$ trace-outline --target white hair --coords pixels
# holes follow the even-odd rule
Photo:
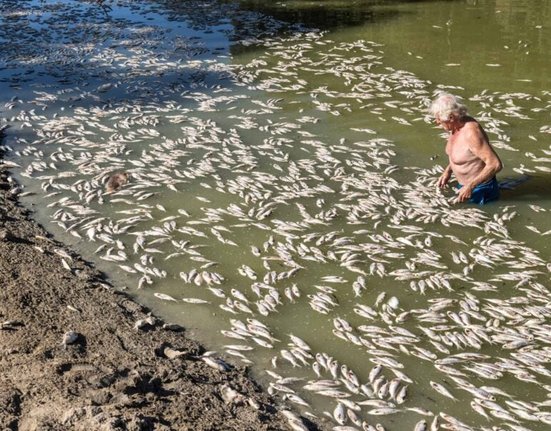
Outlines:
[[[442,92],[434,99],[430,106],[429,110],[433,117],[441,121],[449,121],[454,117],[458,119],[467,115],[467,109],[458,97],[448,93]]]

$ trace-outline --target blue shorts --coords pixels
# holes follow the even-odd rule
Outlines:
[[[469,201],[470,203],[474,203],[482,205],[491,201],[499,199],[500,192],[499,191],[499,185],[495,176],[492,179],[484,183],[480,184],[473,189],[471,197]],[[463,185],[458,184],[456,189],[461,189]]]

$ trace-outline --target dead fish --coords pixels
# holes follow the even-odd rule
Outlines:
[[[341,425],[344,425],[346,421],[346,412],[343,404],[339,402],[333,412],[333,416],[337,422]]]
[[[207,304],[211,302],[197,298],[191,298],[185,297],[187,298],[182,298],[182,301],[187,303],[194,304]]]
[[[177,300],[171,296],[166,294],[155,292],[153,295],[157,298],[162,300],[171,301],[177,302]]]
[[[203,361],[209,366],[220,371],[226,371],[230,370],[230,368],[229,364],[218,358],[214,358],[210,356],[202,356],[201,359]]]
[[[445,396],[454,400],[456,400],[456,398],[442,385],[433,381],[430,381],[430,383],[431,387],[441,394]]]

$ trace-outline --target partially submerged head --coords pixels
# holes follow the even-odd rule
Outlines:
[[[128,182],[129,176],[128,172],[117,172],[110,175],[107,181],[106,186],[106,191],[109,193],[116,191]]]
[[[438,123],[453,122],[460,120],[467,115],[467,108],[458,97],[446,92],[441,92],[436,97],[431,104],[429,110],[432,115]]]

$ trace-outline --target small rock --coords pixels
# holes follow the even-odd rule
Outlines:
[[[79,269],[77,269],[74,271],[76,276],[80,279],[81,279],[85,280],[89,278],[89,274],[88,271]]]
[[[155,429],[159,429],[155,425],[152,418],[146,417],[145,418],[138,415],[137,417],[133,417],[130,422],[126,424],[128,431],[143,431]]]
[[[140,403],[135,399],[130,398],[127,394],[121,393],[120,393],[112,397],[110,403],[111,405],[124,406],[129,406],[135,403],[138,404]]]
[[[16,238],[13,234],[6,229],[4,228],[5,229],[0,229],[0,241],[13,242]]]
[[[68,331],[63,335],[63,339],[61,344],[66,348],[67,345],[69,345],[73,344],[78,340],[79,336],[78,332],[72,331]]]
[[[135,322],[134,327],[134,328],[138,330],[142,330],[155,325],[157,321],[153,316],[150,316],[144,319],[141,319]]]
[[[230,385],[224,384],[220,389],[221,395],[223,400],[228,404],[242,405],[245,401],[245,397],[241,394],[229,386]]]
[[[73,408],[71,409],[66,411],[63,415],[61,419],[61,423],[64,425],[72,425],[78,422],[86,413],[85,409],[81,408]]]
[[[94,393],[90,398],[91,403],[95,405],[103,405],[109,403],[109,402],[112,398],[112,396],[109,392],[105,391],[99,391],[95,393]]]
[[[9,329],[14,329],[17,327],[24,326],[24,324],[22,321],[14,320],[6,320],[0,324],[0,329],[6,329],[11,330]]]
[[[21,392],[17,389],[9,384],[4,383],[3,386],[2,391],[0,391],[0,410],[7,421],[7,416],[11,418],[18,415],[20,409],[21,403]],[[7,424],[7,422],[2,422],[2,419],[0,419],[0,426],[2,423]]]
[[[104,387],[102,388],[108,387],[115,383],[117,379],[117,375],[115,373],[111,373],[101,376],[97,381],[96,386],[99,387]]]
[[[182,326],[177,324],[171,323],[164,323],[162,327],[163,329],[168,330],[175,332],[180,332],[184,331],[185,328]]]
[[[142,311],[143,307],[139,304],[125,297],[124,297],[120,299],[118,303],[120,307],[121,307],[125,310],[130,313],[138,313]]]

